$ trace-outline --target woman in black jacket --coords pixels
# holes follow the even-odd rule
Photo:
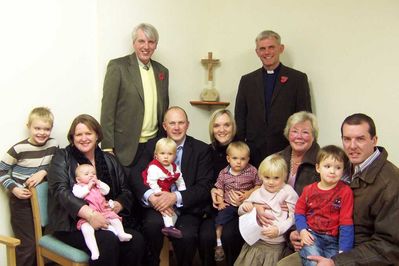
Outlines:
[[[226,151],[227,147],[235,138],[236,130],[236,126],[234,118],[231,112],[226,109],[217,109],[211,116],[209,124],[209,133],[211,141],[210,145],[212,152],[212,160],[214,171],[214,177],[213,184],[215,183],[220,171],[225,168],[228,164],[226,157]],[[218,211],[212,206],[212,200],[210,196],[209,207],[209,211],[200,228],[199,239],[200,237],[199,252],[203,266],[216,265],[215,258],[216,234],[215,223],[214,219]],[[244,242],[240,234],[238,226],[238,214],[237,218],[224,225],[221,242],[222,241],[224,252],[226,265],[233,265],[240,252],[242,246]],[[239,205],[240,201],[238,198],[239,195],[233,194],[231,199]],[[216,199],[216,188],[213,188],[210,194]],[[236,192],[240,194],[242,192]]]
[[[75,169],[80,164],[92,164],[96,169],[98,178],[110,187],[110,193],[104,197],[114,200],[113,209],[123,220],[129,216],[132,204],[132,195],[127,185],[123,168],[113,155],[102,152],[98,145],[103,137],[101,127],[96,119],[89,115],[83,114],[75,118],[68,133],[68,140],[70,144],[64,149],[60,149],[54,156],[48,173],[49,191],[49,229],[54,232],[54,236],[67,243],[90,254],[81,232],[77,230],[76,225],[79,218],[84,218],[96,229],[95,234],[100,253],[99,260],[89,261],[89,265],[140,265],[144,252],[144,239],[140,233],[125,227],[125,230],[133,235],[133,239],[128,242],[120,242],[116,235],[108,230],[97,230],[108,228],[109,222],[99,213],[91,209],[84,200],[76,197],[72,194],[72,188],[75,182]]]

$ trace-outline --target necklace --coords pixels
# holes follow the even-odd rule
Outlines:
[[[299,165],[301,164],[302,158],[300,158],[300,160],[295,161],[294,157],[294,153],[292,151],[291,153],[290,170],[290,176],[295,176],[297,172]]]

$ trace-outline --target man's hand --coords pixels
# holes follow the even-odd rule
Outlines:
[[[254,203],[257,213],[256,218],[257,216],[257,221],[260,226],[264,226],[266,227],[273,224],[273,220],[275,220],[275,218],[272,214],[268,213],[265,212],[266,209],[271,209],[269,208],[271,207],[266,204],[260,204]]]
[[[174,193],[162,191],[161,192],[155,193],[150,196],[148,200],[151,203],[155,210],[162,212],[171,207],[175,205],[177,201],[177,197],[175,193]]]
[[[310,260],[311,260],[317,263],[317,266],[335,266],[335,264],[333,260],[325,258],[321,256],[310,256],[306,257]]]
[[[295,251],[299,251],[302,247],[300,234],[295,230],[290,233],[290,241],[293,246],[295,250]]]
[[[19,199],[29,199],[31,197],[31,193],[28,189],[20,187],[14,187],[11,192]]]
[[[173,209],[174,208],[167,208],[167,209],[161,212],[161,213],[163,216],[167,216],[172,217],[175,213]]]

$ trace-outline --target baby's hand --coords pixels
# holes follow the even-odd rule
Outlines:
[[[312,234],[306,229],[302,229],[300,232],[301,242],[301,244],[306,245],[313,245],[314,243],[314,238]]]
[[[245,202],[240,206],[242,206],[242,210],[247,213],[251,211],[252,211],[252,210],[254,207],[252,203],[250,202]]]
[[[96,182],[94,180],[90,180],[88,184],[88,188],[90,189],[96,186]]]
[[[267,227],[262,230],[262,234],[269,238],[276,238],[278,236],[279,232],[278,228],[277,227],[277,226],[272,225]]]

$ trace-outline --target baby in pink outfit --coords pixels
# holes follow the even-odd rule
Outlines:
[[[104,196],[108,194],[110,189],[107,184],[97,179],[96,170],[92,165],[86,164],[82,164],[77,167],[76,172],[76,183],[73,187],[73,193],[76,197],[84,199],[92,210],[101,213],[110,223],[108,229],[114,232],[118,237],[120,241],[129,241],[132,237],[132,235],[125,232],[121,220],[123,219],[112,210],[112,201],[107,202]],[[77,224],[77,228],[82,231],[86,244],[91,252],[91,259],[96,261],[99,257],[99,252],[93,228],[90,223],[90,219],[88,220],[81,218]]]

